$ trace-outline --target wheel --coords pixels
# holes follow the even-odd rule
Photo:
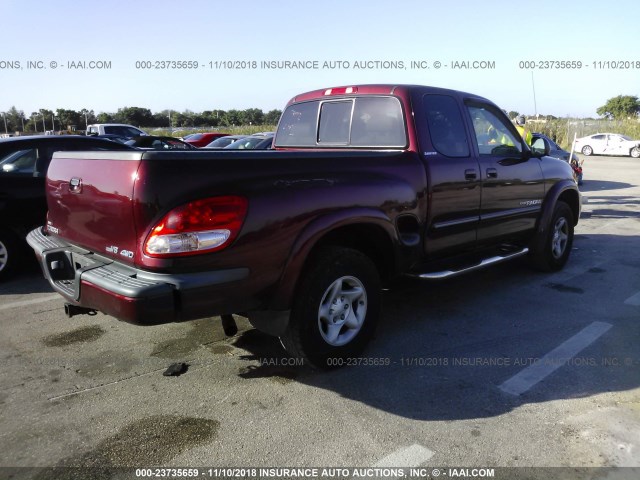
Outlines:
[[[349,359],[356,357],[362,352],[374,333],[379,317],[380,309],[381,285],[378,271],[370,258],[356,250],[340,247],[330,247],[320,250],[303,274],[293,302],[289,323],[284,335],[280,339],[282,344],[289,354],[316,368],[334,368],[350,363]]]
[[[529,258],[532,266],[537,269],[543,271],[556,271],[562,269],[569,257],[571,251],[574,233],[574,223],[573,214],[569,206],[562,201],[558,201],[555,207],[553,215],[548,229],[546,230],[544,242],[538,251],[532,251]]]
[[[634,147],[630,152],[631,157],[636,158],[640,158],[640,147]]]
[[[12,231],[5,229],[0,229],[0,281],[3,281],[7,279],[16,272],[22,253],[17,237],[13,233]]]
[[[581,150],[584,155],[588,156],[592,155],[593,151],[592,147],[586,145]]]

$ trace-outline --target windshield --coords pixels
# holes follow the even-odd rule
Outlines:
[[[267,137],[247,137],[242,139],[241,139],[234,142],[225,147],[225,149],[255,149],[260,143],[264,141]]]
[[[206,147],[211,148],[223,148],[240,138],[245,138],[243,137],[222,137],[213,141],[207,145],[206,146]]]

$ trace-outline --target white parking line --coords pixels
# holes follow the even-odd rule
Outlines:
[[[33,298],[33,299],[14,302],[5,304],[0,306],[0,310],[4,310],[26,306],[41,303],[63,298],[58,294],[52,294],[43,297]]]
[[[604,322],[594,322],[541,358],[535,363],[529,366],[503,383],[499,388],[504,392],[513,395],[520,395],[528,390],[563,365],[582,350],[591,344],[612,327],[612,325]]]
[[[414,444],[408,447],[400,449],[385,457],[376,463],[373,467],[381,468],[404,467],[417,467],[431,458],[435,454],[432,451],[418,444]]]
[[[624,301],[624,304],[635,306],[640,306],[640,292],[639,292]]]

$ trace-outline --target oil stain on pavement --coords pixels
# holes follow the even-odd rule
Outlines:
[[[77,343],[91,342],[96,340],[107,332],[99,326],[86,326],[72,331],[59,334],[51,335],[43,339],[42,342],[49,347],[61,347]]]
[[[143,465],[161,465],[187,450],[207,443],[216,438],[220,424],[217,420],[202,418],[167,415],[157,415],[141,419],[126,426],[114,435],[103,440],[91,451],[64,459],[55,467],[43,471],[36,478],[40,479],[51,478],[52,473],[56,474],[56,478],[82,478],[77,476],[91,468],[91,478],[111,478],[114,469],[122,467],[133,467]]]

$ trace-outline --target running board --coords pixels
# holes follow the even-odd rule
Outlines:
[[[411,277],[432,280],[436,280],[449,278],[467,273],[506,261],[522,256],[528,253],[529,249],[527,247],[520,250],[509,254],[493,256],[485,259],[474,265],[462,268],[458,270],[447,270],[422,273],[411,273],[407,275]]]

